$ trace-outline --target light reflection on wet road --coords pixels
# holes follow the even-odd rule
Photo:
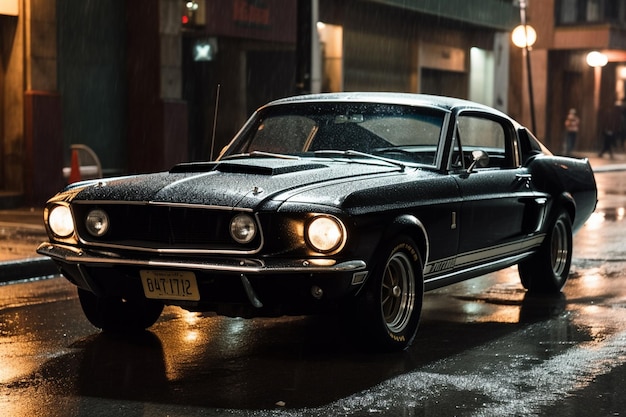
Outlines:
[[[340,324],[331,318],[289,318],[248,320],[212,317],[168,307],[152,331],[133,338],[100,334],[85,321],[71,286],[61,279],[0,286],[0,414],[16,416],[96,416],[100,415],[241,416],[445,416],[449,415],[488,416],[550,415],[555,416],[626,415],[626,401],[621,394],[626,372],[626,254],[622,243],[626,186],[617,174],[603,174],[597,177],[602,190],[597,214],[576,236],[572,274],[563,294],[556,297],[530,297],[522,290],[515,267],[427,294],[417,343],[406,353],[385,355],[363,352],[349,342]]]

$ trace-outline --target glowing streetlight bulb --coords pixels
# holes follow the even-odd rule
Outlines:
[[[593,52],[588,53],[586,59],[588,65],[592,67],[601,67],[605,66],[608,62],[608,57],[600,52],[596,51],[591,51]]]
[[[528,25],[518,25],[513,31],[511,36],[513,44],[520,48],[530,47],[536,42],[537,38],[537,34],[535,30],[532,26]]]

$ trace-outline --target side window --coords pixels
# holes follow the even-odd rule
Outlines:
[[[536,155],[540,154],[544,154],[551,155],[551,152],[544,146],[525,128],[519,128],[518,131],[520,147],[520,151],[522,159],[522,161],[526,161],[530,158]]]
[[[473,115],[461,115],[458,119],[458,138],[462,149],[465,166],[469,165],[468,161],[471,161],[471,152],[475,150],[481,150],[486,152],[489,156],[489,163],[488,168],[512,168],[514,165],[514,161],[510,135],[510,129],[506,129],[504,125],[497,121]]]

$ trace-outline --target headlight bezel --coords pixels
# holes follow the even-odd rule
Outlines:
[[[259,233],[259,226],[255,218],[251,215],[247,213],[238,213],[232,217],[229,226],[229,232],[232,239],[239,244],[246,245],[254,241]]]
[[[89,211],[85,217],[84,223],[86,231],[92,236],[96,238],[100,238],[106,235],[109,230],[111,226],[110,218],[106,211],[100,208],[94,208]]]
[[[48,228],[55,239],[67,239],[76,234],[76,227],[72,211],[69,205],[63,204],[56,204],[48,208],[46,220]]]
[[[326,255],[338,253],[344,248],[347,240],[347,230],[344,224],[338,217],[328,214],[316,214],[307,220],[304,229],[304,235],[307,246],[315,252]]]

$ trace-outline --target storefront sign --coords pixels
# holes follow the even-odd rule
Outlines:
[[[202,29],[203,34],[209,37],[223,37],[251,39],[257,41],[273,41],[289,43],[296,43],[297,0],[206,0],[206,24]]]
[[[268,6],[264,1],[254,0],[235,0],[233,3],[233,21],[239,24],[253,26],[269,26],[270,22],[270,10]]]

